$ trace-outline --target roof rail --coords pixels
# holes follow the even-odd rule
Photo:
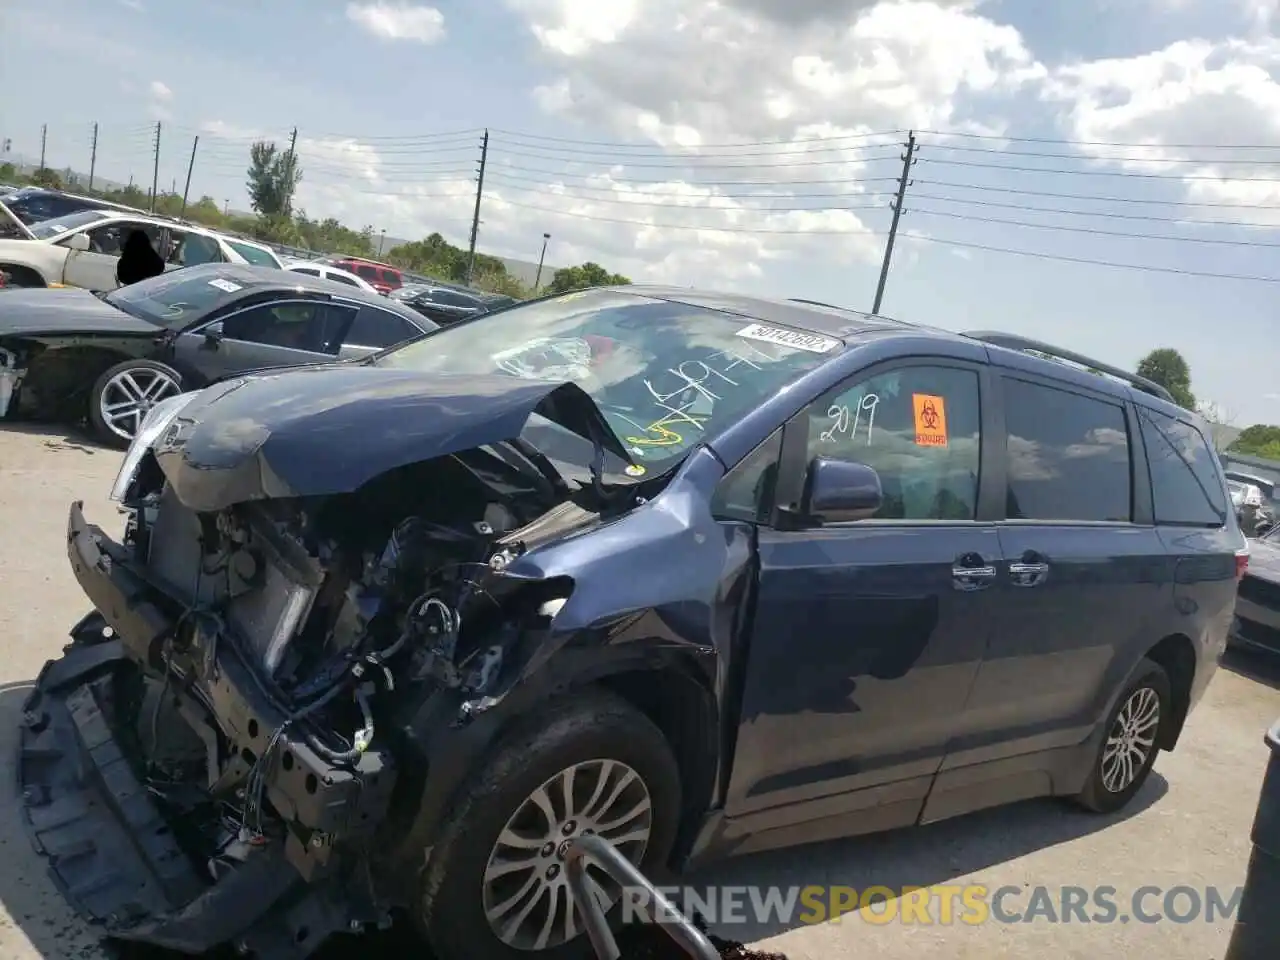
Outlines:
[[[1144,377],[1128,372],[1066,349],[1017,335],[991,331],[966,331],[964,336],[992,345],[1021,352],[1031,352],[1043,354],[1052,358],[1068,361],[1100,372],[1128,383],[1136,389],[1171,403],[1177,404],[1170,392],[1164,387]]]

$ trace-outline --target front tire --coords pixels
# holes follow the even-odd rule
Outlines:
[[[1090,777],[1081,793],[1074,798],[1077,804],[1089,811],[1104,814],[1115,812],[1126,806],[1141,789],[1150,773],[1159,750],[1158,744],[1161,726],[1168,721],[1172,708],[1171,683],[1165,670],[1154,661],[1143,659],[1106,721],[1102,742],[1095,759]]]
[[[564,841],[588,831],[599,833],[644,871],[664,867],[677,834],[682,790],[677,763],[663,734],[649,719],[624,700],[602,690],[574,692],[523,721],[482,765],[447,820],[423,877],[414,915],[421,931],[442,960],[475,957],[497,960],[558,960],[593,956],[580,916],[574,913],[559,850]],[[619,914],[618,892],[593,869],[590,874],[614,899],[611,918]]]
[[[158,402],[182,392],[182,377],[175,369],[155,361],[139,359],[122,361],[103,372],[93,385],[89,399],[89,420],[96,438],[108,445],[120,449],[128,447],[147,412]]]

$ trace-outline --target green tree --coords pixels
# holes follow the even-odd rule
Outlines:
[[[257,141],[250,147],[250,164],[247,171],[246,187],[252,208],[264,218],[273,218],[286,215],[293,195],[302,176],[302,172],[294,157],[287,151],[280,151],[274,142]]]
[[[1227,449],[1231,452],[1280,460],[1280,426],[1265,424],[1255,424],[1243,429]]]
[[[1174,348],[1160,348],[1152,351],[1140,360],[1136,370],[1137,374],[1166,388],[1178,405],[1190,410],[1194,410],[1196,401],[1191,389],[1191,377],[1189,367],[1182,355]]]
[[[12,182],[17,176],[17,169],[12,163],[6,162],[0,165],[0,181]]]
[[[546,288],[548,294],[557,294],[599,286],[622,285],[631,284],[630,279],[619,274],[611,274],[604,268],[593,262],[586,262],[580,265],[557,270],[553,276],[551,282]]]
[[[62,189],[63,185],[62,177],[57,172],[49,168],[41,167],[34,172],[31,179],[34,184],[52,189]]]

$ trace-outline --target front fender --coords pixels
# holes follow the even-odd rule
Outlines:
[[[27,268],[39,274],[46,284],[63,283],[65,264],[70,251],[39,241],[11,240],[0,242],[0,263]]]
[[[399,726],[411,755],[400,767],[423,771],[415,785],[407,784],[394,829],[407,858],[400,867],[419,868],[455,798],[504,732],[554,697],[595,683],[614,689],[664,726],[660,714],[667,703],[654,693],[683,679],[674,701],[694,700],[697,730],[688,735],[684,720],[666,731],[685,775],[691,814],[701,814],[715,801],[716,787],[727,769],[737,723],[735,693],[743,669],[746,614],[753,581],[754,555],[749,524],[722,524],[713,518],[707,504],[723,469],[710,450],[697,451],[656,499],[616,520],[531,551],[506,567],[507,575],[531,581],[562,579],[575,585],[550,627],[510,645],[500,684],[489,695],[469,702],[458,690],[440,690]],[[678,713],[689,705],[680,701],[672,708]]]

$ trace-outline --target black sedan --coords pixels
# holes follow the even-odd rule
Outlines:
[[[1249,542],[1250,554],[1246,571],[1239,584],[1234,623],[1228,639],[1231,645],[1280,654],[1280,527],[1274,527],[1265,534]]]
[[[78,290],[7,290],[0,295],[0,419],[31,418],[88,421],[98,438],[114,446],[126,447],[148,410],[164,398],[246,370],[356,359],[435,330],[438,325],[403,304],[327,281],[263,267],[209,263],[172,272],[107,293]]]

